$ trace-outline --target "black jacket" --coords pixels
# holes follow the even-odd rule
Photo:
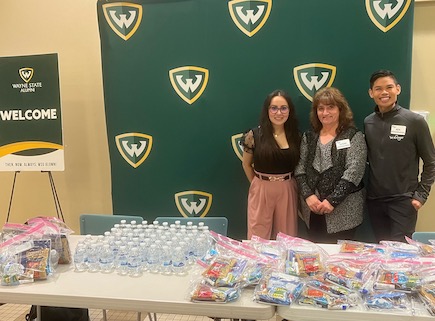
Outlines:
[[[396,104],[392,110],[382,114],[377,107],[374,113],[366,117],[364,123],[366,140],[368,148],[369,173],[368,194],[368,199],[383,199],[407,196],[415,199],[424,204],[428,196],[435,179],[435,151],[431,135],[427,124],[423,117]],[[419,182],[419,163],[420,157],[423,161],[423,169]]]

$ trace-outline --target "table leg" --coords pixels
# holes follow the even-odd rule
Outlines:
[[[36,308],[36,320],[34,321],[41,321],[41,306],[37,305]]]

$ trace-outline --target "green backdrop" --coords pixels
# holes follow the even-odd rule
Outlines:
[[[308,0],[300,1],[278,0],[153,0],[121,2],[104,0],[97,3],[101,45],[106,115],[111,165],[113,208],[114,214],[136,214],[149,220],[157,216],[226,216],[229,220],[229,236],[242,239],[246,234],[246,205],[249,185],[241,166],[241,162],[232,144],[232,137],[256,126],[264,98],[273,90],[279,88],[288,91],[293,98],[302,131],[307,129],[310,99],[315,90],[330,85],[337,87],[346,95],[354,112],[357,125],[361,129],[364,117],[373,111],[373,103],[367,93],[370,74],[381,67],[395,71],[403,87],[399,102],[406,107],[409,103],[412,43],[413,5],[412,0],[330,0]]]

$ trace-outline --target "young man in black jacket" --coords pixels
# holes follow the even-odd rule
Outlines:
[[[369,94],[376,104],[375,112],[366,117],[364,124],[366,140],[368,148],[369,174],[369,181],[367,191],[369,214],[374,232],[377,241],[388,240],[405,241],[404,236],[411,237],[415,229],[418,211],[426,201],[435,178],[435,151],[431,135],[427,124],[423,117],[398,105],[397,98],[401,92],[401,88],[394,74],[388,70],[379,70],[371,75]],[[419,180],[419,164],[420,158],[423,162],[423,169]]]

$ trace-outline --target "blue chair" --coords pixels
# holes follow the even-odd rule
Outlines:
[[[116,224],[120,223],[121,220],[125,220],[129,223],[134,220],[139,224],[142,224],[143,218],[139,216],[127,215],[88,214],[87,214],[80,214],[80,234],[83,235],[91,234],[92,235],[103,235],[105,231],[110,231],[111,228]],[[107,316],[106,309],[103,309],[103,320],[107,321]],[[141,321],[141,312],[138,312],[137,317],[137,321]],[[149,312],[148,314],[150,321],[153,321],[152,316]],[[156,314],[154,314],[154,321],[156,321]]]
[[[422,243],[431,244],[429,241],[430,240],[435,240],[435,232],[414,232],[412,235],[412,239],[418,241]]]
[[[227,235],[228,223],[228,219],[225,217],[190,217],[188,218],[184,217],[175,217],[157,217],[155,220],[161,224],[164,222],[168,222],[169,224],[173,224],[179,220],[182,225],[186,225],[187,222],[191,222],[195,225],[198,225],[199,222],[204,222],[202,223],[210,228],[208,229],[225,236]]]
[[[105,232],[110,230],[115,224],[120,223],[121,220],[125,220],[129,223],[134,220],[139,224],[142,224],[143,218],[139,216],[129,215],[124,215],[90,214],[80,214],[80,234],[83,235],[91,234],[94,235],[101,235]]]

